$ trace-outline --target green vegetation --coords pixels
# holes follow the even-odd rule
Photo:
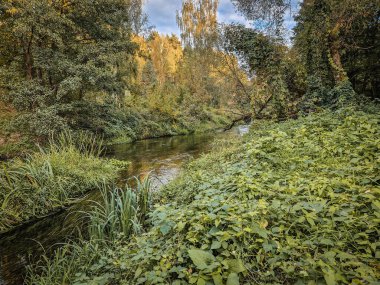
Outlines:
[[[46,257],[38,264],[30,268],[27,284],[39,285],[70,284],[189,284],[206,285],[271,284],[379,284],[380,159],[379,154],[380,24],[380,2],[371,0],[231,0],[237,11],[246,20],[245,24],[218,23],[219,0],[182,0],[182,7],[175,15],[181,35],[163,35],[148,27],[148,21],[143,12],[143,0],[0,0],[0,159],[19,158],[0,164],[0,232],[6,231],[23,222],[46,215],[75,201],[91,190],[100,190],[103,199],[84,214],[89,226],[81,239],[58,249],[52,259]],[[213,152],[189,164],[183,174],[152,197],[150,180],[138,181],[135,188],[115,188],[118,171],[126,165],[122,162],[99,158],[102,144],[94,138],[101,137],[109,144],[161,136],[185,134],[223,127],[248,119],[254,120],[250,134],[243,138],[217,144]],[[294,9],[294,32],[287,31]],[[39,152],[26,154],[37,145],[41,146]]]
[[[89,222],[88,229],[90,238],[94,240],[108,240],[112,241],[121,236],[128,238],[133,234],[139,233],[141,224],[144,222],[150,206],[151,198],[151,182],[148,176],[141,181],[135,177],[136,187],[137,188],[133,189],[127,185],[125,189],[114,189],[110,191],[109,187],[102,189],[102,202],[93,202],[94,204],[88,214]]]
[[[33,149],[32,144],[29,139],[18,132],[13,128],[12,123],[17,116],[17,112],[13,109],[7,106],[0,102],[0,160],[8,158],[16,155],[20,155],[23,151]]]
[[[75,201],[89,191],[101,188],[101,185],[113,182],[117,178],[117,174],[120,167],[125,167],[126,163],[115,163],[111,160],[100,159],[101,146],[95,139],[83,134],[74,138],[70,133],[65,133],[51,140],[49,148],[33,154],[24,159],[17,159],[1,164],[0,175],[0,232],[6,231],[23,222],[46,215]]]
[[[128,239],[121,235],[111,243],[92,241],[67,246],[59,250],[53,260],[45,260],[42,267],[37,267],[31,270],[27,284],[261,284],[375,284],[380,277],[378,272],[380,195],[379,125],[380,115],[375,107],[371,113],[345,108],[334,112],[326,111],[296,120],[279,123],[264,122],[254,125],[249,135],[243,139],[217,145],[213,152],[189,164],[181,176],[161,191],[150,214],[148,231]]]
[[[142,139],[169,136],[182,135],[197,132],[201,132],[223,128],[230,124],[235,116],[231,113],[226,112],[212,108],[206,108],[198,110],[196,115],[183,115],[179,114],[173,115],[150,110],[147,108],[136,109],[135,108],[125,109],[125,112],[119,113],[119,117],[112,116],[110,122],[104,122],[100,125],[98,119],[95,119],[95,123],[91,127],[96,128],[100,131],[108,144],[117,143],[124,143]],[[101,131],[101,126],[105,127]]]
[[[0,103],[12,108],[15,113],[9,123],[13,126],[9,130],[11,136],[32,142],[46,143],[51,132],[70,131],[86,131],[101,136],[110,143],[131,141],[144,138],[183,134],[228,126],[236,115],[222,111],[226,109],[239,111],[241,92],[236,86],[236,81],[226,67],[224,55],[209,49],[207,62],[199,52],[184,49],[178,37],[161,35],[145,27],[141,0],[125,0],[78,1],[4,0],[0,5]],[[246,82],[247,76],[239,67],[235,57],[226,58],[239,73],[239,77]],[[11,156],[8,143],[3,152]]]
[[[230,0],[248,21],[254,22],[251,27],[234,24],[218,25],[218,0],[183,0],[181,9],[176,16],[181,35],[162,35],[148,27],[142,0],[125,0],[78,1],[4,0],[0,5],[0,102],[13,110],[13,117],[8,119],[8,143],[4,142],[4,134],[0,133],[0,155],[7,156],[23,148],[30,148],[34,141],[46,142],[50,133],[66,130],[79,131],[84,130],[102,136],[109,142],[124,142],[145,138],[181,134],[229,125],[234,120],[243,117],[288,119],[296,117],[299,110],[312,111],[316,108],[307,103],[311,101],[317,105],[330,106],[334,89],[343,87],[372,99],[379,98],[379,66],[376,62],[380,52],[378,16],[379,6],[371,0],[305,0],[300,3],[292,45],[288,43],[289,38],[284,32],[284,22],[295,1],[253,0]]]

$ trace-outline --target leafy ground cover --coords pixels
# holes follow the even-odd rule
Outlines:
[[[101,149],[96,143],[95,138],[89,138],[84,135],[74,140],[68,132],[51,141],[49,148],[33,154],[24,159],[20,158],[0,164],[0,232],[4,232],[25,221],[48,214],[54,210],[70,203],[88,191],[96,189],[114,180],[120,167],[125,167],[124,163],[99,158]]]
[[[189,164],[181,176],[164,189],[156,199],[157,203],[151,211],[146,232],[127,239],[120,235],[111,241],[91,241],[67,246],[58,250],[53,260],[46,260],[30,270],[27,284],[202,284],[229,285],[246,284],[378,284],[379,279],[380,165],[379,149],[380,145],[379,112],[365,112],[346,109],[333,112],[329,111],[282,123],[262,123],[252,127],[251,133],[242,140],[218,144],[213,152]]]

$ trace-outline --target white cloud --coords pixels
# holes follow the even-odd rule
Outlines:
[[[156,27],[157,31],[164,34],[169,34],[174,33],[178,35],[180,34],[180,32],[176,22],[176,11],[180,10],[181,6],[182,0],[146,0],[145,10],[149,17],[150,24]],[[240,15],[236,13],[233,4],[228,0],[221,0],[219,6],[218,12],[218,16],[219,22],[231,23],[235,22],[247,24],[249,23]]]
[[[155,26],[157,30],[161,33],[168,34],[174,33],[179,35],[179,29],[176,22],[176,11],[181,9],[182,0],[146,0],[145,10],[149,17],[149,21],[151,25]]]
[[[156,27],[157,31],[164,34],[169,34],[173,33],[179,35],[180,33],[179,29],[176,22],[176,12],[181,9],[182,0],[146,0],[145,10],[149,17],[150,24]],[[218,12],[218,16],[219,22],[229,23],[233,23],[231,22],[246,24],[244,25],[249,26],[250,24],[245,18],[236,11],[234,6],[231,2],[231,0],[220,0]],[[293,18],[289,13],[286,18],[285,24],[286,28],[293,28],[295,24]],[[293,0],[292,3],[298,3],[299,0]]]

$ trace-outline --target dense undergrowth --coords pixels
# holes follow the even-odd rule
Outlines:
[[[252,127],[252,131],[242,140],[230,141],[217,145],[213,152],[189,164],[181,176],[162,190],[150,215],[147,231],[128,239],[121,235],[114,238],[112,242],[93,240],[63,247],[57,251],[53,260],[47,259],[31,270],[26,284],[210,284],[329,284],[377,284],[380,277],[379,271],[380,165],[379,150],[380,146],[379,113],[375,107],[373,112],[367,112],[344,109],[333,112],[327,111],[284,123],[261,123]]]
[[[4,232],[21,223],[47,214],[74,201],[88,191],[100,188],[102,184],[112,183],[116,178],[119,168],[125,166],[121,162],[99,158],[101,147],[94,137],[82,134],[73,138],[70,133],[63,133],[50,140],[49,147],[33,154],[24,159],[20,158],[0,164],[0,232]]]
[[[35,143],[44,144],[51,133],[64,131],[79,132],[86,132],[103,138],[106,144],[125,143],[142,139],[166,136],[182,135],[197,132],[202,132],[225,127],[230,124],[236,115],[216,109],[203,107],[176,114],[170,114],[157,110],[146,108],[117,108],[112,105],[87,102],[79,102],[70,104],[55,106],[33,112],[18,113],[14,110],[6,110],[2,111],[0,102],[0,146],[0,159],[17,156],[21,154],[36,151]]]
[[[15,110],[5,105],[0,101],[0,160],[9,158],[16,155],[20,155],[24,150],[29,150],[33,148],[33,146],[29,137],[24,135],[12,128],[12,124],[16,119],[18,115]]]
[[[123,143],[142,139],[169,136],[182,135],[197,132],[203,132],[225,127],[229,125],[236,116],[232,113],[226,113],[221,110],[212,108],[198,108],[192,112],[173,114],[166,113],[159,110],[145,109],[135,109],[131,108],[124,112],[119,113],[116,119],[117,123],[114,122],[115,119],[109,120],[109,127],[104,128],[100,133],[105,137],[108,143]],[[78,128],[82,127],[83,125],[78,126]]]

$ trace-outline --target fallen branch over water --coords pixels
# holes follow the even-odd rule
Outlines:
[[[250,121],[252,117],[252,113],[247,113],[249,114],[245,114],[232,121],[232,123],[223,130],[226,131],[227,131],[233,128],[237,123],[242,121],[247,122],[249,122]]]

